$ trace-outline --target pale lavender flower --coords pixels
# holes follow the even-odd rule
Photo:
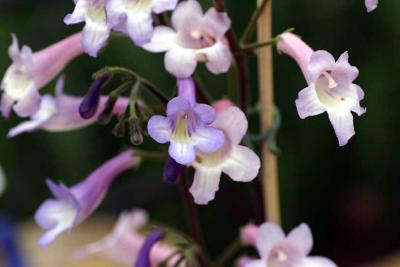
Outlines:
[[[85,25],[83,30],[82,43],[85,49],[86,53],[93,57],[96,57],[100,49],[104,46],[110,35],[111,29],[107,23],[107,19],[104,0],[74,0],[75,4],[75,8],[73,13],[67,15],[64,19],[65,24],[69,25],[78,23],[85,22]]]
[[[337,267],[337,265],[329,259],[325,257],[315,256],[307,256],[311,251],[313,244],[313,239],[311,231],[307,224],[302,224],[290,232],[287,237],[279,225],[271,223],[265,223],[260,226],[256,239],[256,247],[261,258],[261,259],[248,262],[243,267],[263,267],[267,266],[284,267]]]
[[[40,246],[45,247],[52,243],[58,236],[64,232],[69,231],[75,226],[83,222],[89,216],[93,213],[104,197],[110,185],[119,174],[139,164],[140,160],[133,150],[128,150],[106,162],[93,172],[83,181],[69,188],[61,183],[58,185],[47,179],[47,184],[55,198],[46,200],[39,208],[35,215],[35,219],[38,225],[47,231],[41,237],[39,241]]]
[[[121,32],[128,34],[134,43],[140,46],[150,41],[153,35],[153,22],[152,13],[159,14],[165,11],[172,10],[176,7],[178,0],[105,0],[105,5],[107,16],[107,20],[109,27]]]
[[[365,0],[365,5],[367,9],[368,12],[370,12],[374,10],[378,7],[379,0]]]
[[[337,136],[340,146],[346,145],[348,141],[355,133],[352,112],[354,112],[359,116],[365,113],[367,109],[360,107],[360,102],[364,97],[364,92],[359,86],[353,83],[359,73],[357,68],[349,64],[348,59],[349,57],[347,52],[343,53],[336,62],[334,58],[330,53],[322,50],[315,52],[298,37],[291,33],[283,33],[277,46],[282,52],[292,57],[299,65],[308,83],[308,87],[300,91],[296,103],[299,116],[303,119],[310,116],[314,116],[322,113],[326,111]]]
[[[74,257],[77,260],[81,260],[95,254],[100,254],[114,262],[121,264],[121,265],[132,266],[137,260],[139,252],[146,239],[144,234],[139,231],[148,224],[148,213],[142,210],[133,210],[131,211],[122,213],[119,218],[111,233],[97,242],[89,244],[79,249],[75,252]],[[170,267],[175,266],[180,257],[178,255],[170,257],[178,248],[164,243],[157,243],[152,249],[150,253],[150,258],[151,266],[159,266],[160,263],[169,258],[167,266]]]
[[[74,58],[83,53],[83,48],[80,41],[81,33],[77,33],[67,38],[40,51],[33,53],[31,49],[27,46],[23,46],[20,51],[18,41],[15,35],[12,36],[12,44],[9,48],[9,55],[13,62],[6,72],[1,83],[1,89],[3,93],[1,101],[1,111],[4,117],[8,118],[12,108],[19,116],[24,117],[30,116],[36,112],[40,105],[41,97],[38,91],[48,83]]]
[[[148,123],[148,131],[150,136],[156,141],[163,144],[170,142],[169,154],[178,164],[189,164],[195,160],[196,152],[211,153],[222,147],[224,143],[224,134],[219,130],[209,126],[215,119],[215,111],[211,106],[203,104],[197,104],[195,100],[195,86],[192,78],[178,80],[178,84],[179,96],[170,100],[167,106],[166,117],[158,115],[151,117]]]
[[[101,96],[99,106],[94,116],[89,119],[85,119],[80,116],[79,109],[83,99],[80,97],[71,96],[63,94],[63,80],[62,78],[57,82],[56,91],[56,96],[47,95],[43,96],[39,110],[29,118],[31,119],[23,122],[11,129],[8,134],[8,137],[14,137],[22,133],[35,131],[40,129],[51,132],[61,132],[79,129],[94,124],[104,109],[107,101],[107,96]],[[129,99],[121,96],[116,103],[113,110],[113,114],[118,115],[122,114],[128,106]]]
[[[197,152],[196,159],[191,165],[195,168],[195,175],[190,190],[195,202],[203,205],[214,199],[215,195],[219,188],[220,177],[222,173],[226,174],[233,180],[239,182],[250,182],[256,177],[259,171],[261,164],[259,157],[250,149],[240,144],[248,128],[248,123],[245,115],[238,107],[230,107],[218,114],[216,120],[210,125],[224,132],[225,138],[225,142],[223,147],[213,153],[208,154]]]
[[[179,78],[185,78],[191,76],[196,68],[198,61],[206,63],[208,70],[215,74],[227,72],[232,62],[232,56],[227,42],[224,36],[231,25],[231,21],[226,13],[218,12],[213,8],[209,9],[204,15],[200,4],[194,0],[187,0],[179,4],[172,16],[172,28],[161,26],[156,27],[151,42],[143,46],[146,50],[153,52],[167,52],[165,56],[165,66],[167,71]]]

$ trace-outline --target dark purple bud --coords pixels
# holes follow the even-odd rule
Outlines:
[[[89,119],[93,117],[96,113],[100,100],[101,93],[101,89],[104,85],[109,79],[109,77],[105,76],[99,78],[94,81],[89,89],[88,93],[87,93],[79,107],[79,112],[82,118],[87,119]]]
[[[167,161],[164,168],[164,181],[168,183],[172,183],[176,184],[178,182],[180,173],[182,168],[182,165],[176,162],[172,157],[168,156]]]
[[[165,237],[165,232],[158,228],[155,228],[149,235],[142,246],[138,254],[137,261],[136,259],[135,267],[151,267],[150,256],[150,252],[152,248],[157,242]]]

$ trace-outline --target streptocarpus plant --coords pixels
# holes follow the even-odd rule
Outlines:
[[[214,0],[214,6],[204,11],[198,0],[75,0],[75,9],[63,19],[66,24],[85,22],[83,31],[34,54],[26,45],[20,50],[15,36],[8,52],[13,61],[3,78],[1,108],[4,117],[9,117],[12,109],[21,117],[30,118],[10,130],[8,136],[14,137],[24,132],[31,132],[39,129],[53,132],[70,131],[96,123],[108,124],[116,117],[113,134],[120,138],[128,134],[132,144],[141,148],[129,149],[116,156],[99,167],[83,181],[71,187],[46,181],[54,197],[41,204],[35,215],[36,223],[46,231],[39,240],[41,247],[49,246],[62,233],[69,232],[87,219],[96,209],[103,199],[113,181],[120,173],[137,165],[140,160],[166,160],[165,169],[159,171],[159,178],[179,185],[185,202],[190,229],[190,235],[159,225],[155,228],[148,225],[147,213],[143,211],[124,212],[111,233],[102,240],[82,247],[74,256],[80,259],[99,252],[127,266],[147,267],[156,266],[229,266],[233,261],[244,267],[336,267],[335,263],[327,258],[308,256],[314,242],[308,225],[303,224],[291,231],[287,237],[276,223],[280,220],[277,187],[269,182],[276,173],[272,144],[279,126],[278,113],[272,115],[271,46],[276,45],[279,51],[293,58],[298,64],[308,84],[291,103],[296,106],[300,119],[326,112],[341,146],[345,146],[355,133],[352,112],[362,116],[367,110],[359,105],[364,96],[362,89],[353,82],[359,74],[359,70],[348,62],[349,54],[345,51],[337,60],[325,50],[314,51],[296,35],[288,31],[274,37],[270,36],[271,22],[271,0],[260,1],[241,39],[237,38],[223,0]],[[249,183],[256,180],[272,186],[263,188],[263,198],[275,208],[266,211],[266,222],[258,228],[254,225],[245,227],[241,234],[243,244],[258,248],[258,258],[244,256],[236,260],[239,250],[227,257],[212,261],[209,257],[201,233],[194,204],[204,205],[219,200],[220,180],[224,174],[236,182]],[[176,79],[176,94],[167,98],[165,92],[132,70],[121,67],[106,67],[93,74],[94,82],[85,96],[75,97],[63,93],[64,79],[60,78],[54,95],[41,95],[39,90],[53,79],[74,58],[84,52],[95,58],[103,47],[106,53],[107,40],[113,37],[113,32],[117,32],[148,52],[157,53],[165,52],[164,63],[157,71],[165,70]],[[250,134],[248,116],[253,108],[249,104],[249,68],[248,57],[254,52],[259,52],[260,74],[260,101],[253,101],[261,105],[262,128],[268,130],[258,135]],[[204,63],[209,75],[228,75],[239,90],[237,98],[212,101],[208,97],[213,88],[204,88],[197,71],[198,63]],[[252,142],[266,142],[263,152],[263,162],[252,148]],[[159,151],[150,151],[143,142],[144,138],[162,144]],[[249,43],[259,20],[259,39],[266,35],[270,39]],[[377,7],[378,1],[365,0],[369,12]],[[157,108],[143,93],[148,94],[161,104]]]

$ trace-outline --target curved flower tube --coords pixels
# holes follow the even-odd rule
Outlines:
[[[307,256],[311,251],[313,244],[313,239],[311,231],[307,224],[302,224],[290,232],[286,238],[282,229],[278,225],[271,223],[263,223],[257,232],[257,236],[255,237],[256,243],[255,245],[261,258],[258,260],[253,260],[247,259],[242,266],[247,267],[263,267],[267,266],[286,267],[337,267],[337,265],[328,258],[317,256]]]
[[[14,34],[12,37],[13,41],[9,49],[9,55],[13,62],[7,70],[1,83],[1,89],[3,93],[0,106],[2,114],[5,118],[9,118],[12,108],[20,117],[27,117],[33,115],[38,109],[40,105],[41,97],[38,91],[48,83],[74,58],[83,53],[83,48],[80,41],[82,33],[77,33],[69,37],[40,51],[33,53],[31,49],[27,46],[23,46],[20,51],[17,38]]]
[[[227,42],[224,36],[231,25],[231,21],[226,13],[218,12],[213,8],[209,9],[204,15],[200,4],[194,0],[187,0],[179,4],[172,16],[172,23],[173,29],[165,26],[159,26],[155,28],[153,36],[150,42],[142,47],[153,53],[163,52],[167,52],[165,56],[165,66],[168,72],[179,78],[185,78],[191,76],[195,70],[198,61],[205,62],[209,71],[215,74],[227,72],[232,62],[232,56]]]
[[[368,12],[372,12],[374,10],[378,7],[379,0],[365,0],[365,5],[367,9]]]
[[[292,57],[299,65],[308,83],[308,87],[300,91],[296,101],[296,105],[299,116],[303,119],[320,114],[326,111],[337,136],[340,146],[346,145],[351,137],[355,134],[352,112],[355,112],[359,116],[365,113],[367,109],[360,107],[360,102],[364,97],[364,92],[359,86],[353,83],[359,73],[357,68],[349,64],[348,59],[349,57],[347,52],[343,53],[336,62],[334,58],[330,53],[322,50],[314,52],[311,48],[298,37],[291,33],[283,33],[277,46],[282,52]]]
[[[128,34],[135,44],[140,46],[149,42],[153,35],[153,22],[152,13],[160,14],[165,11],[172,10],[176,7],[178,0],[143,0],[139,1],[125,0],[106,0],[105,5],[107,16],[107,20],[109,27],[121,32]]]
[[[74,0],[75,4],[75,8],[73,12],[67,15],[64,19],[64,23],[68,25],[80,23],[85,21],[85,25],[83,29],[82,42],[84,48],[86,53],[93,57],[96,57],[99,51],[105,44],[109,37],[111,30],[107,23],[106,13],[104,0]]]
[[[189,189],[194,198],[194,201],[198,204],[205,204],[214,199],[216,191],[218,191],[220,179],[222,172],[226,174],[233,180],[239,182],[250,182],[256,177],[259,171],[261,164],[259,157],[251,150],[245,146],[239,145],[246,132],[248,127],[248,123],[245,115],[238,107],[230,107],[218,114],[216,120],[210,125],[224,132],[225,140],[224,145],[218,150],[209,154],[198,152],[196,156],[196,160],[191,164],[195,169],[195,174],[193,183]]]
[[[9,131],[8,137],[11,138],[25,132],[32,132],[40,129],[51,132],[61,132],[79,129],[93,124],[97,119],[104,109],[108,97],[102,96],[100,99],[99,107],[93,117],[86,119],[82,118],[79,112],[79,107],[82,101],[81,97],[70,96],[63,93],[63,80],[62,78],[57,82],[56,91],[56,95],[55,97],[48,95],[43,96],[39,109],[35,114],[31,116],[30,120],[21,123]],[[121,96],[116,103],[113,110],[113,114],[118,115],[123,114],[129,103],[129,99]]]
[[[148,214],[142,210],[137,209],[129,212],[123,212],[120,216],[113,230],[110,234],[99,241],[85,246],[77,250],[74,256],[78,260],[83,259],[93,254],[101,254],[103,255],[112,261],[123,265],[132,266],[137,261],[139,252],[147,238],[139,231],[148,223]],[[177,249],[164,243],[158,243],[150,250],[150,260],[151,266],[159,266],[159,264],[171,256]],[[169,267],[175,266],[175,264],[179,259],[179,255],[171,257],[167,265]]]
[[[89,216],[90,216],[100,203],[107,192],[110,185],[118,175],[127,170],[138,165],[140,160],[133,150],[128,150],[106,162],[89,175],[85,180],[69,188],[62,183],[58,185],[47,179],[47,184],[55,199],[48,199],[40,206],[35,215],[35,220],[40,227],[46,230],[38,242],[40,246],[45,247],[52,243],[58,236],[64,232],[69,231],[75,226],[81,223]]]

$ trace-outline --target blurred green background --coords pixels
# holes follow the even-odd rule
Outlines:
[[[314,48],[327,50],[337,57],[346,50],[350,53],[350,62],[359,68],[360,76],[356,82],[365,90],[366,98],[361,104],[369,109],[364,116],[355,119],[356,135],[347,146],[340,148],[326,114],[304,120],[299,119],[294,104],[298,92],[306,84],[296,64],[288,57],[275,54],[275,86],[277,102],[283,116],[283,124],[277,140],[281,149],[279,160],[283,225],[288,230],[302,222],[308,222],[316,235],[314,254],[328,255],[343,267],[352,266],[378,258],[400,247],[399,163],[400,137],[399,114],[400,82],[399,78],[400,62],[400,1],[383,1],[375,12],[367,15],[363,0],[342,0],[332,1],[310,0],[274,0],[274,33],[279,33],[290,27]],[[7,173],[9,185],[4,196],[0,198],[0,210],[21,220],[29,220],[38,206],[49,194],[44,182],[46,178],[61,180],[70,185],[83,178],[102,162],[116,154],[124,142],[113,137],[110,127],[93,126],[73,132],[52,134],[43,132],[22,135],[11,140],[6,139],[6,132],[19,121],[15,117],[10,120],[2,120],[0,130],[0,163]],[[1,0],[0,17],[0,73],[4,73],[10,62],[6,51],[11,41],[10,33],[16,33],[21,43],[29,45],[36,51],[81,29],[83,25],[65,26],[62,18],[73,9],[73,1],[33,0]],[[135,207],[146,208],[154,219],[186,230],[184,210],[177,187],[162,182],[162,163],[145,162],[140,169],[126,174],[115,182],[99,211],[116,213]],[[163,55],[149,54],[132,45],[128,39],[113,39],[96,60],[85,55],[75,60],[65,69],[66,79],[65,91],[71,94],[84,95],[91,82],[91,73],[106,65],[117,65],[130,68],[152,81],[169,94],[174,86],[174,79],[163,69]],[[206,207],[199,208],[203,230],[212,255],[218,255],[222,248],[237,235],[238,228],[254,217],[248,187],[224,178],[214,201]],[[255,6],[255,1],[226,1],[237,34],[242,32]],[[199,72],[213,97],[226,96],[227,75],[213,77],[202,67]],[[252,103],[257,103],[256,57],[251,55]],[[257,129],[257,117],[251,120],[251,129]],[[55,82],[45,87],[44,92],[52,92]],[[212,1],[201,1],[206,8]]]

